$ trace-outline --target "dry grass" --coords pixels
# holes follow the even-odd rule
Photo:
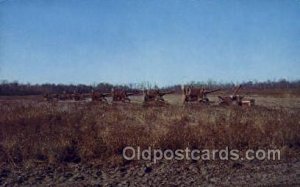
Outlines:
[[[300,109],[270,109],[261,107],[249,108],[224,108],[213,106],[200,108],[193,106],[184,108],[179,106],[155,107],[146,108],[138,104],[116,105],[106,105],[87,103],[51,103],[32,101],[11,101],[0,105],[0,162],[15,165],[23,164],[30,161],[57,164],[69,162],[82,162],[86,163],[95,162],[114,162],[118,164],[124,162],[121,158],[122,150],[126,145],[146,147],[150,146],[163,149],[192,148],[221,148],[228,147],[243,150],[250,148],[276,148],[284,150],[294,150],[299,151],[300,141],[300,124],[299,119]]]

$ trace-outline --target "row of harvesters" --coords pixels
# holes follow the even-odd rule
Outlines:
[[[95,101],[108,103],[107,97],[112,97],[112,102],[131,102],[130,96],[134,96],[143,95],[145,104],[151,103],[158,104],[165,104],[167,103],[163,97],[168,94],[174,93],[174,91],[168,91],[156,89],[152,89],[140,91],[134,91],[130,92],[124,89],[112,89],[111,92],[104,92],[94,91],[90,94],[80,94],[75,92],[71,94],[65,92],[62,94],[47,94],[43,96],[47,101],[60,100],[72,100],[77,101],[84,100],[87,98],[91,98],[92,101]],[[190,86],[182,86],[183,98],[183,103],[186,104],[191,103],[195,103],[210,104],[210,101],[208,97],[209,94],[220,91],[220,89],[209,90],[202,88]],[[241,87],[240,84],[234,91],[232,95],[226,96],[218,96],[219,100],[220,100],[219,105],[237,105],[241,106],[244,105],[251,106],[255,104],[255,99],[245,100],[244,97],[237,94]]]
[[[200,103],[209,104],[210,102],[207,96],[208,94],[222,90],[220,89],[208,90],[203,88],[191,87],[183,87],[185,86],[182,87],[183,93],[183,102],[186,103],[198,102]],[[240,106],[244,105],[248,106],[252,106],[255,104],[255,100],[253,99],[245,100],[243,96],[237,94],[240,89],[241,89],[241,85],[240,85],[234,90],[233,94],[232,94],[228,96],[218,96],[219,100],[219,105],[226,105],[224,106],[236,105]]]
[[[130,92],[123,89],[111,89],[113,90],[109,93],[93,92],[92,95],[92,101],[102,101],[107,102],[109,101],[105,98],[108,97],[112,97],[112,101],[115,102],[131,102],[131,98],[130,100],[129,96],[135,96],[144,95],[144,103],[157,102],[161,103],[165,103],[165,101],[163,97],[164,95],[173,93],[173,91],[164,91],[157,89],[146,90],[140,91],[136,91]]]
[[[112,89],[111,92],[106,92],[92,91],[90,94],[88,93],[83,94],[75,92],[75,91],[72,93],[68,93],[64,92],[61,94],[46,94],[44,95],[44,99],[48,101],[68,101],[66,100],[72,101],[70,100],[75,101],[86,100],[87,98],[91,98],[92,101],[108,102],[107,97],[112,97],[112,101],[130,102],[131,101],[129,97],[130,96],[137,95],[140,93],[136,92],[129,92],[123,89]]]

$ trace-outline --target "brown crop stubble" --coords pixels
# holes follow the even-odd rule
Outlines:
[[[86,163],[97,162],[114,162],[118,164],[123,163],[122,156],[122,149],[127,145],[145,148],[149,147],[162,149],[197,148],[219,149],[226,147],[243,150],[250,148],[254,149],[263,148],[270,149],[274,148],[284,150],[288,153],[295,151],[299,154],[300,136],[300,126],[299,121],[300,111],[296,109],[271,109],[259,107],[242,109],[233,107],[224,108],[218,107],[187,108],[176,106],[145,108],[137,104],[115,106],[84,103],[61,103],[57,104],[32,102],[11,102],[0,106],[1,115],[0,120],[0,158],[2,163],[14,165],[20,165],[31,161],[38,162],[56,164],[73,162],[77,163],[82,162]]]

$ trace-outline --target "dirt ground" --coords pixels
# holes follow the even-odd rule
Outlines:
[[[19,186],[55,186],[59,185],[66,186],[153,186],[249,186],[247,185],[256,186],[273,186],[300,185],[300,160],[291,160],[277,163],[254,162],[250,163],[244,162],[231,162],[215,163],[211,162],[163,161],[155,164],[147,163],[135,163],[123,166],[110,167],[106,167],[95,165],[73,164],[69,164],[57,167],[49,165],[17,170],[12,170],[8,168],[1,168],[0,173],[0,186],[11,186],[15,185]]]

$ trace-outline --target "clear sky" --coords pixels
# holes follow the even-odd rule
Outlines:
[[[118,83],[137,83],[148,81],[162,86],[178,83],[213,80],[225,82],[234,81],[261,80],[285,78],[289,80],[300,79],[300,0],[167,0],[40,0],[0,0],[0,80],[4,80],[35,83],[82,83],[89,84],[101,82]]]

